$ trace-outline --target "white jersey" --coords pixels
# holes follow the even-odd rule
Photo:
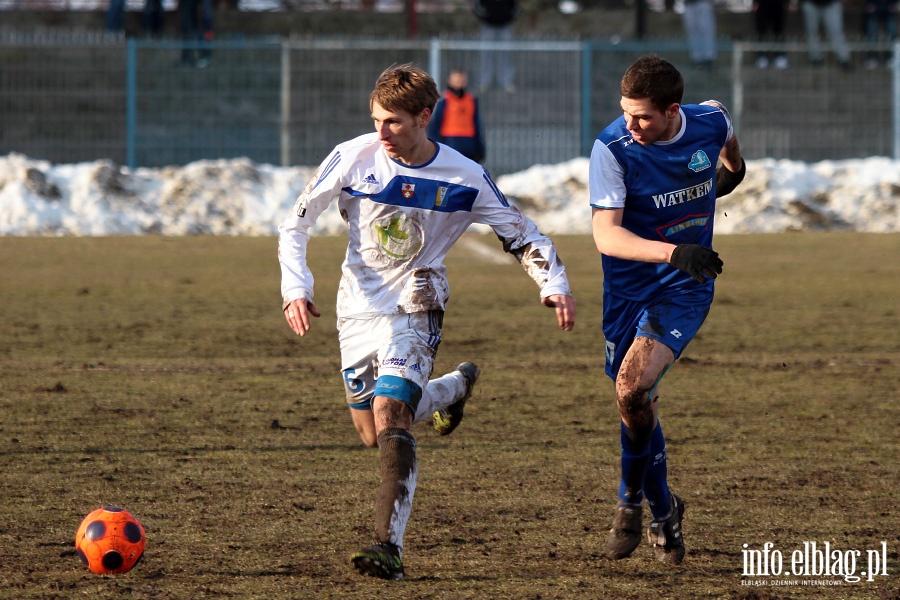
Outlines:
[[[550,239],[540,233],[535,224],[508,203],[485,169],[443,144],[428,163],[410,167],[388,157],[375,132],[338,145],[318,168],[279,229],[279,257],[282,275],[281,289],[284,305],[301,298],[314,300],[314,280],[306,261],[309,231],[320,215],[336,197],[339,209],[348,227],[349,238],[337,299],[338,318],[444,309],[450,294],[444,261],[447,252],[473,222],[489,225],[503,243],[504,250],[514,255],[541,288],[541,298],[556,294],[572,295],[565,270]]]

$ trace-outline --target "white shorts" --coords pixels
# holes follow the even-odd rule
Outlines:
[[[432,373],[435,358],[441,338],[443,311],[435,310],[415,313],[339,319],[338,326],[343,378],[349,408],[360,410],[371,410],[371,399],[376,395],[389,397],[408,403],[415,412],[422,393]]]

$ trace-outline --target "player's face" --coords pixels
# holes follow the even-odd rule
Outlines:
[[[423,156],[431,148],[427,136],[426,126],[430,117],[430,110],[426,108],[418,115],[412,115],[404,111],[391,112],[373,101],[372,110],[372,118],[381,143],[389,157],[407,164],[423,164],[431,155]]]
[[[636,142],[642,145],[648,145],[658,141],[664,141],[670,139],[677,132],[676,119],[680,106],[674,102],[666,111],[662,112],[654,106],[649,99],[634,99],[622,97],[620,104],[623,111],[627,128]]]

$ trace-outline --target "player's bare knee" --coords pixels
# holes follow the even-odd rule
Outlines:
[[[617,403],[620,414],[627,427],[637,430],[643,430],[653,425],[654,417],[649,395],[650,390],[640,388],[625,390],[620,387],[617,391]]]
[[[397,427],[408,429],[412,426],[413,411],[409,404],[394,398],[376,396],[373,402],[373,409],[376,429],[380,430],[390,427]]]
[[[624,416],[632,414],[638,414],[650,409],[650,388],[638,385],[631,385],[618,381],[616,387],[617,405],[621,414]]]
[[[360,431],[359,434],[362,442],[366,447],[373,448],[378,447],[377,437],[374,432]]]
[[[374,423],[369,424],[369,423],[355,421],[354,424],[364,446],[372,448],[377,447],[377,433],[374,426]]]
[[[377,432],[371,408],[363,409],[355,409],[351,408],[350,413],[354,426],[363,444],[368,447],[377,447]]]

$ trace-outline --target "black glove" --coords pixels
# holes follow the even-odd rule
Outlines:
[[[696,244],[679,244],[673,252],[669,264],[678,269],[687,273],[700,283],[705,283],[708,279],[714,279],[722,272],[723,262],[715,251]]]

